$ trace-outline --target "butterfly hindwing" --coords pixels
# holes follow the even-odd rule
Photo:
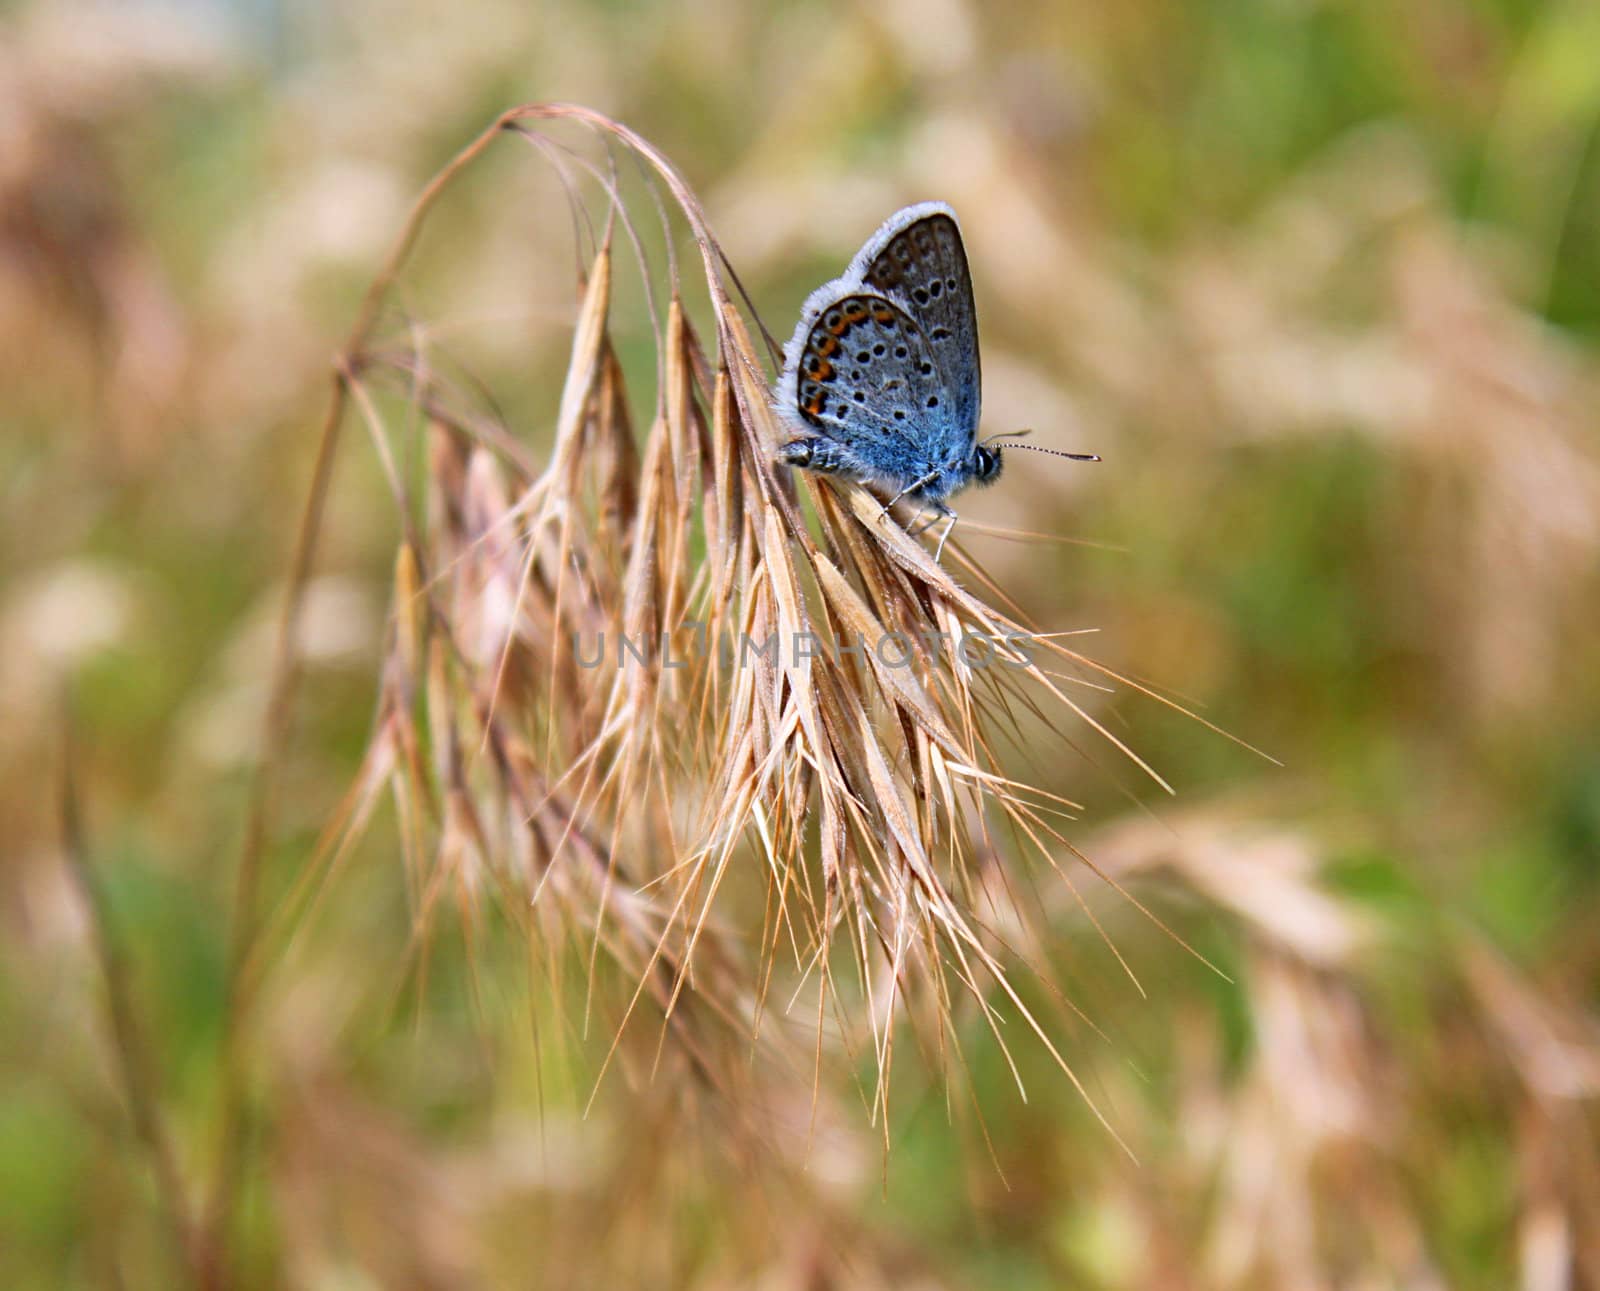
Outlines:
[[[884,296],[859,292],[843,296],[819,309],[798,356],[795,389],[798,415],[817,431],[849,447],[865,468],[862,473],[902,484],[919,478],[940,464],[938,446],[952,438],[956,412],[929,338],[905,310]]]

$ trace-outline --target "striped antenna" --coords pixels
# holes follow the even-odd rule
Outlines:
[[[1079,461],[1096,462],[1102,460],[1098,454],[1072,453],[1021,443],[1014,443],[1007,447],[1026,449]],[[1002,432],[992,436],[983,442],[985,446],[1001,439],[1015,439],[1030,435],[1033,431],[1026,429],[1014,431]]]

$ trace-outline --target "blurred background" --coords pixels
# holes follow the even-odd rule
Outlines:
[[[381,820],[329,888],[276,972],[249,1061],[241,1195],[219,1284],[326,1288],[500,1286],[1600,1288],[1600,220],[1600,7],[1585,0],[1130,0],[1114,5],[902,0],[876,4],[381,3],[49,1],[0,10],[0,884],[0,1260],[8,1287],[190,1285],[174,1196],[201,1213],[215,1164],[230,907],[280,600],[334,352],[416,192],[443,162],[512,103],[566,98],[606,111],[657,144],[693,185],[769,329],[785,339],[801,302],[900,204],[942,197],[962,216],[982,320],[986,428],[1036,427],[1038,444],[1104,455],[1094,468],[1014,455],[998,488],[968,497],[962,515],[1074,542],[963,535],[1005,590],[1047,629],[1097,628],[1088,648],[1284,763],[1281,769],[1158,705],[1117,699],[1104,715],[1179,791],[1174,800],[1106,769],[1038,754],[1051,785],[1091,806],[1076,836],[1222,972],[1114,901],[1100,912],[1148,994],[1140,996],[1068,903],[1053,926],[1056,980],[1094,1023],[1063,1040],[1137,1164],[1100,1128],[1045,1055],[1019,1051],[1029,1101],[975,1025],[971,1108],[949,1108],[935,1078],[908,1072],[887,1137],[846,1082],[820,1096],[826,1131],[806,1150],[811,1074],[796,1089],[798,1139],[730,1171],[666,1090],[611,1080],[584,1117],[606,1035],[541,1046],[525,1015],[552,1009],[511,949],[485,955],[446,929],[416,973],[404,878]],[[367,438],[346,437],[304,625],[305,678],[266,863],[267,904],[287,893],[355,773],[371,722],[398,522]],[[572,227],[558,186],[506,152],[442,217],[415,302],[480,378],[530,381],[527,443],[543,449],[575,300]],[[69,849],[98,877],[139,1042],[120,1041]],[[649,323],[621,296],[619,350],[650,391]],[[165,1124],[153,1136],[127,1086],[133,1050]],[[60,781],[71,760],[83,841],[67,848]]]

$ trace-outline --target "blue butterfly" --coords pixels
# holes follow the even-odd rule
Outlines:
[[[967,259],[954,211],[945,203],[929,202],[906,207],[890,217],[857,253],[843,275],[814,291],[804,304],[775,393],[776,411],[798,435],[782,444],[779,455],[786,464],[882,487],[893,492],[883,511],[907,496],[949,520],[935,553],[938,559],[957,517],[945,499],[971,483],[992,484],[1002,469],[1001,449],[976,440],[982,394],[976,318]],[[1057,453],[1078,460],[1099,460],[1095,455]]]

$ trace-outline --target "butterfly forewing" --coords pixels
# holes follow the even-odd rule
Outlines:
[[[944,377],[957,412],[952,425],[969,440],[975,436],[979,417],[980,375],[976,320],[969,269],[959,229],[952,216],[938,209],[895,232],[865,267],[862,275],[864,284],[897,302],[918,322],[933,352],[935,364]]]

